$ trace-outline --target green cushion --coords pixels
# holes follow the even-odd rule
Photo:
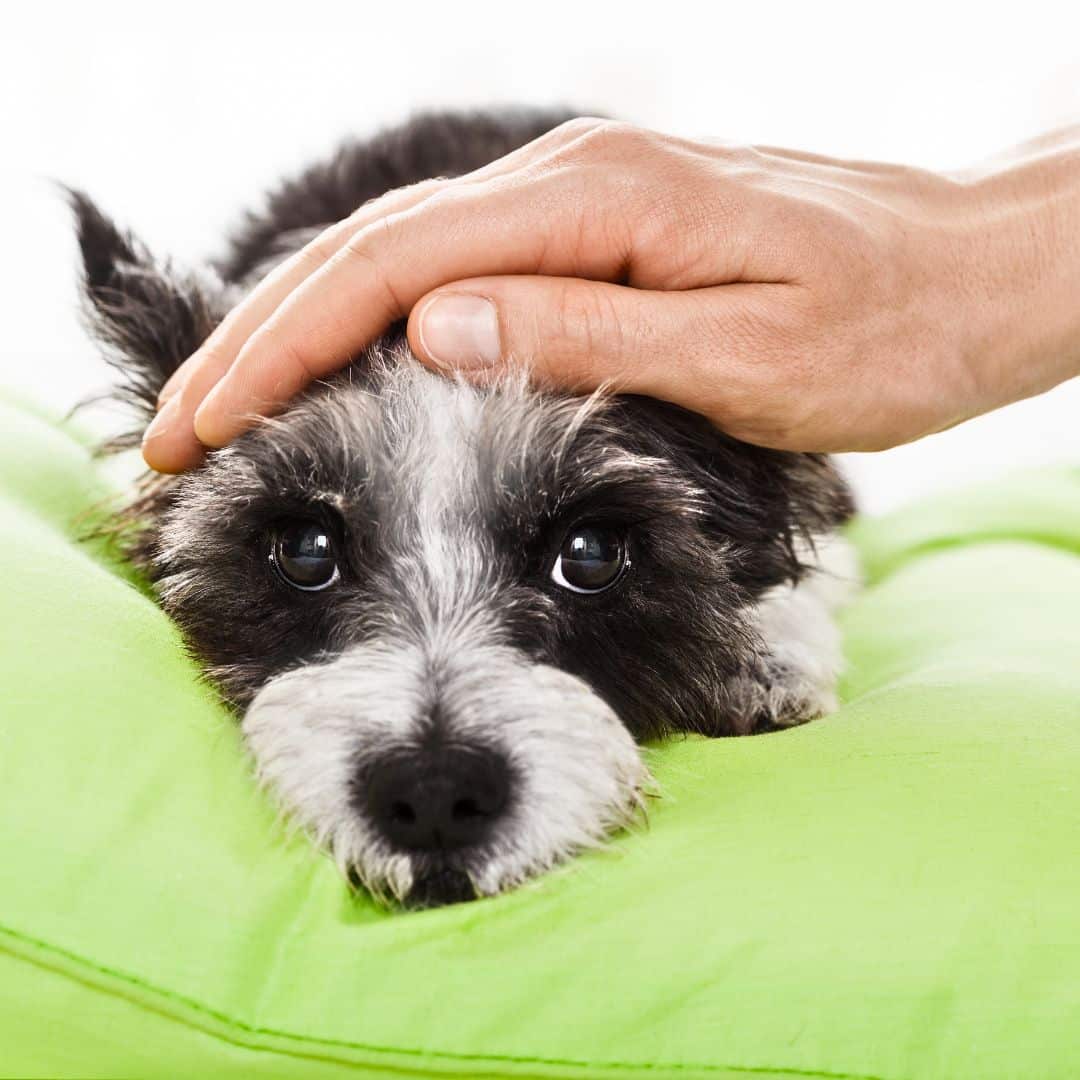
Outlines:
[[[0,533],[4,567],[0,636],[0,1073],[12,1075],[267,1077],[393,1076],[664,1077],[828,1076],[854,1078],[1076,1076],[1080,1047],[1080,470],[1047,470],[855,525],[871,584],[844,617],[849,665],[838,714],[791,732],[734,740],[681,739],[647,751],[663,790],[645,827],[507,897],[416,914],[389,913],[350,893],[330,862],[282,826],[269,799],[255,788],[237,731],[182,653],[176,631],[101,546],[76,540],[86,512],[108,489],[80,440],[22,408],[0,405]]]

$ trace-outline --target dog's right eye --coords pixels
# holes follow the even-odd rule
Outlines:
[[[551,579],[558,585],[572,592],[582,594],[594,594],[605,591],[617,582],[629,564],[625,531],[598,523],[577,525],[566,535],[551,570]]]
[[[271,563],[280,577],[292,587],[306,591],[316,591],[326,588],[338,580],[340,575],[332,537],[326,528],[317,522],[300,520],[284,524],[274,534],[270,550]]]

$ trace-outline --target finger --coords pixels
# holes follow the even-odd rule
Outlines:
[[[215,373],[210,385],[223,374],[243,344],[254,331],[300,283],[326,263],[352,235],[376,217],[379,212],[392,213],[407,209],[429,197],[444,185],[446,181],[432,180],[394,191],[376,201],[381,205],[367,204],[348,218],[328,227],[302,248],[287,258],[265,277],[258,284],[165,384],[159,397],[159,405],[163,405],[198,370]]]
[[[177,423],[176,419],[194,406],[192,400],[197,402],[216,380],[213,370],[206,366],[202,366],[160,406],[156,416],[143,434],[142,453],[144,460],[149,467],[163,473],[179,473],[198,466],[205,456],[205,448],[193,437],[189,426]]]
[[[262,280],[203,344],[166,382],[159,396],[159,408],[198,370],[205,371],[210,387],[223,375],[251,335],[295,288],[332,258],[353,235],[383,217],[410,209],[450,184],[467,185],[505,174],[582,137],[605,120],[585,117],[562,124],[527,144],[477,169],[450,180],[438,178],[396,189],[366,203],[343,221],[331,225]]]
[[[159,415],[148,428],[143,442],[143,456],[149,466],[161,472],[181,472],[201,462],[206,448],[195,434],[193,418],[198,406],[231,368],[243,346],[297,288],[338,253],[358,229],[370,228],[383,216],[400,213],[421,205],[430,197],[452,185],[459,188],[508,174],[576,141],[605,121],[594,118],[584,118],[566,123],[496,161],[452,181],[434,180],[391,192],[365,205],[343,222],[334,225],[277,268],[231,313],[206,341],[170,378],[159,399]],[[166,412],[165,405],[184,388],[183,402]]]
[[[197,465],[204,457],[205,447],[195,435],[191,419],[199,405],[231,367],[244,344],[298,286],[331,258],[353,234],[355,220],[365,220],[374,210],[365,206],[365,211],[331,227],[272,271],[219,325],[196,352],[181,365],[164,386],[158,400],[159,412],[144,433],[142,449],[144,459],[151,468],[164,473],[182,472]],[[444,181],[429,181],[385,196],[385,206],[407,209],[424,201],[443,185]],[[182,399],[172,408],[168,407],[174,398]]]
[[[756,372],[775,354],[796,319],[795,286],[774,283],[736,284],[682,292],[648,291],[605,283],[562,278],[517,276],[458,281],[423,298],[414,308],[407,327],[410,346],[422,362],[439,370],[458,370],[483,383],[508,368],[524,367],[535,382],[580,392],[606,386],[616,391],[654,396],[705,414],[723,426],[743,417],[746,403],[758,390]]]
[[[587,208],[604,204],[602,192],[586,192],[587,178],[571,168],[544,173],[529,183],[492,181],[444,192],[441,197],[375,223],[348,241],[334,258],[297,288],[243,348],[236,361],[199,408],[194,419],[195,433],[208,446],[222,446],[249,425],[254,415],[269,415],[313,380],[339,368],[395,320],[405,316],[419,297],[442,284],[475,274],[555,274],[600,279],[619,274],[631,257],[629,230],[604,220]]]

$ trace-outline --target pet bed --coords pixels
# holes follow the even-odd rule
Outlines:
[[[829,1077],[860,1078],[1076,1076],[1080,1041],[1080,470],[1044,470],[854,525],[870,586],[843,618],[849,664],[838,714],[791,732],[733,740],[680,739],[648,751],[664,795],[652,804],[649,825],[506,897],[415,914],[391,914],[350,893],[331,862],[282,827],[267,796],[255,789],[236,729],[183,654],[175,631],[132,576],[99,545],[77,541],[78,516],[108,489],[80,439],[29,409],[0,403],[0,531],[4,556],[0,675],[0,1074],[24,1076],[391,1077]]]

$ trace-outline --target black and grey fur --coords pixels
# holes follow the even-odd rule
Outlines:
[[[350,876],[380,896],[424,905],[499,893],[603,838],[634,817],[649,779],[636,743],[674,732],[742,734],[800,722],[830,710],[841,656],[830,612],[854,573],[834,532],[852,511],[848,491],[828,458],[751,448],[677,407],[635,397],[576,397],[532,390],[519,375],[483,390],[427,372],[411,357],[400,332],[391,332],[334,376],[183,478],[149,478],[123,517],[128,548],[223,696],[238,712],[260,776]],[[243,226],[221,261],[195,274],[155,261],[80,194],[74,194],[91,326],[124,378],[122,392],[148,422],[164,379],[196,348],[257,274],[313,231],[389,188],[473,169],[557,125],[565,113],[433,114],[344,149],[278,190]],[[583,522],[599,522],[622,537],[627,566],[613,586],[596,594],[573,593],[553,579],[552,568],[567,533]],[[314,521],[332,542],[338,568],[331,587],[309,592],[291,587],[273,567],[271,548],[283,521]],[[433,816],[421,838],[407,816]]]

